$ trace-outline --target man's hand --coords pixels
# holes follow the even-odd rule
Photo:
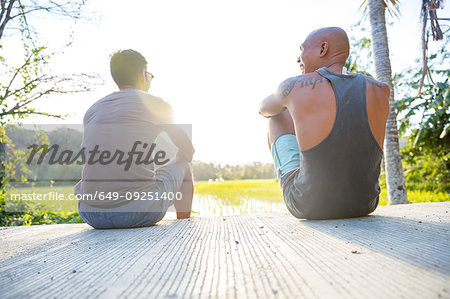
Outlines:
[[[192,144],[191,145],[185,148],[179,148],[178,152],[177,153],[177,157],[187,162],[191,162],[192,161],[195,150]]]

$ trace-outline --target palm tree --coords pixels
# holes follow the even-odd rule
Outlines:
[[[397,115],[395,107],[394,92],[392,81],[392,75],[387,36],[385,14],[385,10],[388,4],[396,6],[397,4],[395,0],[368,0],[368,9],[371,28],[373,55],[375,66],[376,78],[390,87],[391,91],[389,102],[390,110],[386,127],[384,147],[384,156],[386,175],[386,182],[388,193],[389,202],[391,205],[408,203],[404,176],[398,141],[397,119]]]

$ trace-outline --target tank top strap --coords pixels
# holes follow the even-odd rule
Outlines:
[[[366,84],[364,76],[360,74],[351,73],[347,74],[334,73],[325,67],[316,70],[316,72],[330,81],[333,91],[334,91],[337,103],[337,113],[336,118],[345,122],[351,123],[347,116],[351,116],[355,121],[355,117],[363,123],[367,122],[366,103]]]

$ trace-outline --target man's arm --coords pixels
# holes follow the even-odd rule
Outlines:
[[[186,131],[179,125],[175,124],[172,107],[166,102],[166,108],[167,108],[163,122],[165,124],[162,128],[168,135],[174,144],[178,149],[177,156],[173,161],[174,165],[183,171],[184,175],[182,183],[179,191],[182,195],[181,200],[175,200],[174,204],[176,211],[177,219],[182,219],[189,218],[192,210],[192,206],[194,187],[192,169],[189,163],[192,161],[194,152],[195,151],[191,141]]]
[[[159,114],[158,116],[162,124],[161,126],[161,130],[166,132],[174,144],[178,149],[177,157],[187,162],[191,162],[194,154],[194,149],[191,141],[187,134],[180,125],[175,124],[173,113],[173,109],[171,105],[163,100],[158,98],[158,102],[157,104]]]
[[[299,81],[300,76],[296,77],[290,78],[281,83],[276,93],[269,96],[261,102],[259,112],[262,116],[267,117],[271,117],[279,114],[286,109],[286,98],[288,98],[291,92],[295,85]]]
[[[282,100],[276,95],[278,94],[272,94],[266,98],[261,102],[259,110],[259,114],[267,118],[274,116],[279,114],[286,109],[286,108]]]
[[[179,150],[178,149],[177,157],[187,162],[191,162],[193,158],[193,155],[195,151],[191,141],[188,136],[186,132],[176,124],[167,125],[165,129],[168,135],[171,139],[175,146],[177,146]]]

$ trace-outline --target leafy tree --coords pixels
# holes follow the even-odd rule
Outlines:
[[[390,112],[386,129],[385,146],[385,164],[388,194],[390,203],[393,204],[407,202],[405,181],[399,151],[397,124],[397,117],[394,103],[395,103],[391,72],[387,39],[385,13],[386,11],[398,17],[400,13],[398,0],[364,0],[361,6],[365,8],[364,15],[369,12],[372,33],[373,51],[373,56],[375,63],[376,77],[381,81],[388,84],[391,88],[390,107]],[[421,77],[417,83],[416,89],[419,95],[426,75],[432,83],[431,73],[428,67],[427,55],[428,45],[428,28],[431,28],[433,39],[438,40],[444,37],[439,25],[436,10],[442,7],[444,0],[422,0],[421,20],[422,24],[422,64]]]
[[[405,164],[406,176],[412,188],[434,191],[450,192],[450,92],[449,83],[450,71],[445,67],[445,63],[449,58],[449,54],[443,46],[438,52],[428,56],[428,71],[430,75],[428,81],[422,81],[422,70],[417,67],[412,67],[395,77],[399,87],[406,96],[397,103],[398,110],[403,116],[400,120],[400,134],[409,135],[407,145],[402,150],[402,154]],[[430,80],[432,74],[436,82]]]
[[[0,64],[5,73],[1,75],[0,92],[0,124],[4,126],[10,119],[21,119],[32,114],[38,114],[56,117],[61,117],[61,115],[50,114],[44,111],[36,109],[33,105],[35,101],[50,95],[89,91],[98,77],[91,74],[52,74],[47,67],[56,52],[50,52],[46,45],[42,44],[42,40],[37,28],[33,26],[37,18],[56,19],[69,19],[76,20],[81,18],[80,8],[85,4],[84,0],[53,1],[49,0],[0,0],[1,9],[0,18]],[[13,52],[17,56],[17,50],[12,51],[7,46],[15,42],[18,37],[21,41],[24,58],[22,63],[15,65],[7,54]],[[70,46],[70,40],[65,46]]]
[[[35,114],[57,117],[62,117],[61,115],[48,113],[37,109],[35,102],[51,95],[90,91],[94,85],[101,83],[98,76],[90,74],[55,74],[50,71],[49,65],[53,57],[60,52],[51,52],[44,43],[41,35],[40,28],[36,27],[38,19],[47,21],[64,20],[77,20],[82,18],[81,9],[86,0],[65,0],[61,1],[45,0],[0,0],[0,67],[3,71],[0,75],[0,174],[0,225],[11,225],[37,223],[47,223],[47,219],[63,219],[68,215],[49,214],[34,215],[21,213],[7,214],[3,207],[4,200],[5,172],[11,177],[21,164],[20,160],[24,153],[10,149],[18,160],[14,163],[5,159],[5,147],[11,146],[8,141],[8,137],[4,134],[4,125],[11,122],[20,120],[30,115]],[[23,61],[18,63],[13,60],[18,55],[23,55]],[[16,44],[17,40],[23,46],[19,49]],[[64,48],[72,45],[69,39]],[[69,218],[77,219],[77,215],[69,215]],[[67,35],[71,39],[69,31]]]
[[[364,37],[358,39],[352,36],[350,38],[350,53],[345,65],[346,70],[350,72],[356,73],[360,73],[367,76],[373,77],[372,73],[373,71],[373,61],[371,47],[372,49],[372,43],[370,38]],[[366,30],[364,27],[360,29],[364,31]]]

